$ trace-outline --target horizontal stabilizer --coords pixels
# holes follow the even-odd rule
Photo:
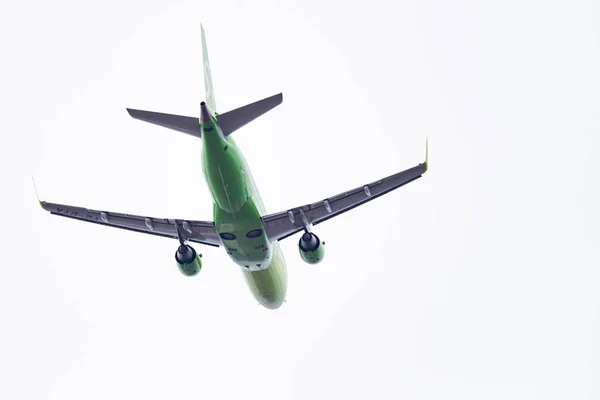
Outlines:
[[[222,114],[218,115],[217,118],[219,125],[224,135],[227,136],[248,123],[262,115],[282,103],[283,97],[281,93],[258,101]]]
[[[201,132],[198,118],[192,117],[169,114],[147,111],[132,109],[127,108],[129,115],[134,118],[181,132],[197,137],[201,137]]]

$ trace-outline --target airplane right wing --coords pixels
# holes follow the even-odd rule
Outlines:
[[[368,184],[353,189],[320,201],[262,217],[267,236],[271,242],[281,240],[303,230],[305,224],[316,225],[392,191],[421,177],[428,169],[428,158],[426,149],[426,159],[424,163]]]

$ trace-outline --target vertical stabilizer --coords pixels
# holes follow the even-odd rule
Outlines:
[[[205,83],[205,92],[206,102],[212,111],[216,113],[216,107],[214,93],[212,83],[211,73],[206,42],[204,29],[201,23],[202,48],[203,56],[204,81]]]

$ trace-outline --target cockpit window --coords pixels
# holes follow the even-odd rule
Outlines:
[[[236,236],[234,234],[226,232],[222,232],[224,233],[220,233],[220,237],[225,240],[235,240],[236,238]]]
[[[255,229],[250,231],[246,234],[247,238],[254,238],[258,237],[262,235],[262,230],[260,229]]]

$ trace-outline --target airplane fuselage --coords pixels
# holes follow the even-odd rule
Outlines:
[[[428,170],[427,143],[424,163],[356,188],[308,204],[267,215],[246,160],[230,134],[282,103],[282,93],[277,94],[218,115],[213,112],[216,107],[204,30],[201,25],[205,100],[200,106],[200,118],[133,109],[126,109],[132,117],[190,135],[202,139],[202,169],[213,199],[213,221],[198,221],[150,217],[97,210],[61,204],[39,201],[41,207],[52,214],[79,220],[179,240],[179,245],[174,256],[180,272],[189,277],[197,275],[202,267],[201,257],[187,242],[223,247],[229,256],[240,268],[251,291],[258,302],[267,308],[276,309],[284,302],[287,289],[287,274],[285,261],[278,241],[304,231],[298,242],[299,256],[308,264],[317,264],[323,260],[325,242],[312,232],[312,226],[318,224],[390,192],[421,177]]]
[[[225,137],[222,133],[217,121],[208,110],[208,118],[202,122],[202,165],[204,175],[214,201],[213,212],[213,220],[224,247],[232,260],[241,267],[247,283],[255,298],[264,306],[272,309],[277,308],[283,303],[287,288],[287,275],[285,261],[278,242],[270,243],[266,235],[261,216],[266,213],[261,199],[246,160],[232,137]]]

